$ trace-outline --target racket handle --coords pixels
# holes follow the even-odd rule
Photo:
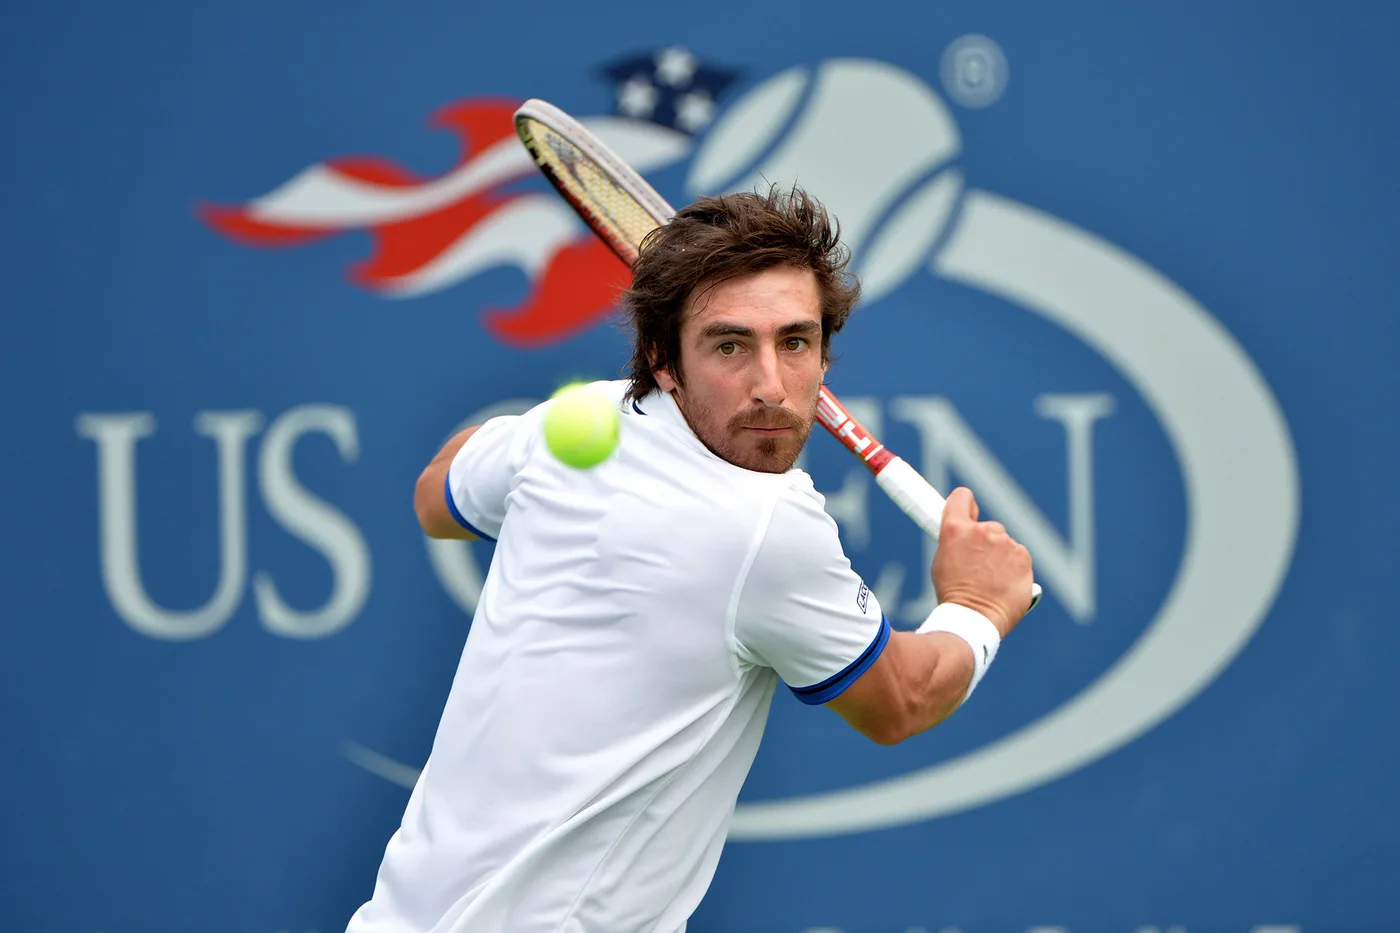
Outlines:
[[[940,537],[942,517],[946,501],[909,463],[896,455],[876,475],[876,482],[894,502],[930,536],[936,540]]]
[[[895,455],[876,475],[876,481],[888,496],[917,524],[934,540],[938,540],[946,500],[910,464]],[[1031,591],[1031,601],[1027,611],[1034,608],[1042,597],[1042,587],[1033,581]]]

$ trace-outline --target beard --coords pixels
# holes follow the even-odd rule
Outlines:
[[[685,419],[701,442],[715,455],[736,466],[756,472],[783,473],[791,469],[804,447],[816,416],[817,399],[815,393],[805,413],[782,407],[757,406],[727,419],[710,408],[691,399],[681,408]],[[789,429],[784,434],[773,436],[755,435],[747,429],[756,427]]]

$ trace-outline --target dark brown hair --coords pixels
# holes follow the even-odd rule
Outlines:
[[[695,290],[779,266],[811,269],[821,297],[822,358],[829,361],[830,337],[843,327],[859,296],[859,282],[846,274],[850,251],[839,242],[839,228],[822,205],[797,186],[781,192],[775,184],[766,194],[751,192],[700,198],[645,238],[633,270],[633,283],[623,296],[624,322],[634,333],[634,351],[629,366],[628,399],[639,399],[658,387],[652,369],[667,368],[680,383],[680,333],[686,302]]]

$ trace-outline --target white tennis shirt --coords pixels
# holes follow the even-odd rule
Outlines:
[[[480,427],[451,464],[446,491],[453,513],[471,530],[498,542],[431,753],[384,855],[372,898],[351,919],[347,933],[671,933],[682,930],[713,877],[740,788],[755,757],[779,677],[806,704],[822,704],[839,695],[876,660],[891,633],[878,602],[845,558],[834,523],[806,473],[765,474],[738,468],[710,452],[693,433],[669,394],[657,391],[636,403],[623,403],[624,382],[607,382],[622,411],[620,444],[614,456],[590,471],[566,467],[549,454],[540,432],[545,403],[524,415],[494,418]]]

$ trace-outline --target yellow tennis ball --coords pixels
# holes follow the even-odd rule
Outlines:
[[[592,468],[606,460],[616,448],[619,436],[619,414],[616,403],[602,390],[586,385],[565,385],[553,396],[543,421],[543,433],[548,448],[561,462],[579,469]]]

